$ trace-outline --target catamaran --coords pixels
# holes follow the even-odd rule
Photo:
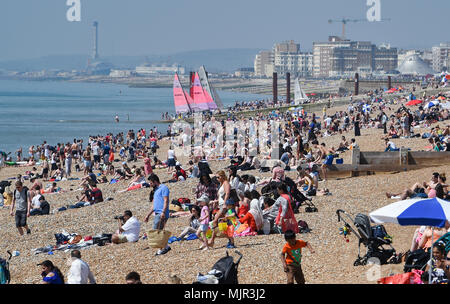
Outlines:
[[[183,89],[177,73],[175,75],[173,89],[175,109],[177,114],[217,110],[219,108],[216,103],[218,101],[222,108],[222,103],[214,88],[210,86],[205,69],[202,65],[199,71],[192,75],[192,79],[190,79],[190,88],[189,93]]]

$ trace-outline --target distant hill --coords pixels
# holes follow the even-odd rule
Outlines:
[[[202,65],[206,66],[208,71],[213,73],[222,72],[232,72],[239,68],[246,67],[253,67],[255,55],[262,49],[214,49],[212,50],[205,50],[191,51],[162,55],[123,56],[109,56],[101,57],[101,60],[111,63],[117,68],[129,69],[133,69],[137,66],[147,62],[151,64],[166,64],[171,65],[175,63],[185,67],[187,71],[197,69]],[[62,70],[82,70],[86,68],[89,59],[89,55],[49,55],[43,57],[20,60],[4,61],[0,61],[0,69],[23,71],[33,71],[57,69]]]

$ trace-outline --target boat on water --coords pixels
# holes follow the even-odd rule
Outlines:
[[[309,100],[308,96],[306,95],[304,91],[301,87],[298,78],[295,79],[294,95],[294,99],[295,105],[303,104],[308,102]]]
[[[200,71],[193,74],[190,83],[189,93],[183,89],[177,73],[175,73],[173,87],[174,104],[177,115],[195,113],[195,112],[212,111],[223,108],[223,105],[216,91],[209,83],[207,73],[203,65],[199,70]],[[219,107],[217,103],[219,103]]]

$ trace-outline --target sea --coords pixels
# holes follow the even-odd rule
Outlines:
[[[0,80],[0,151],[11,152],[12,159],[16,159],[15,152],[22,146],[24,156],[28,158],[28,148],[32,145],[41,145],[45,139],[50,145],[71,142],[75,139],[82,139],[86,143],[90,135],[104,135],[110,132],[115,134],[132,129],[136,131],[142,128],[149,129],[156,126],[160,132],[167,132],[168,123],[161,123],[161,114],[167,112],[174,114],[174,106],[172,88],[131,88],[126,85],[106,83],[87,83],[63,81]],[[232,105],[237,101],[245,101],[267,99],[271,96],[264,95],[223,91],[217,91],[225,106]],[[119,115],[119,124],[114,121],[115,115]]]

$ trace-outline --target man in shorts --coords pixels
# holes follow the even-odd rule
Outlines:
[[[153,205],[146,217],[145,216],[144,222],[148,222],[150,217],[153,212],[155,213],[153,225],[153,229],[157,229],[162,230],[169,217],[169,198],[170,192],[167,186],[161,184],[158,175],[152,174],[149,178],[149,183],[151,187],[153,187],[154,192],[153,197]],[[159,249],[156,255],[166,254],[171,249],[168,245],[164,248]]]
[[[24,187],[22,181],[16,181],[15,185],[16,189],[15,189],[13,197],[13,201],[10,208],[10,215],[14,217],[14,207],[16,207],[15,217],[16,225],[18,229],[20,235],[24,234],[23,228],[25,228],[28,234],[32,233],[27,225],[26,220],[30,216],[31,202],[31,197],[27,187]]]

